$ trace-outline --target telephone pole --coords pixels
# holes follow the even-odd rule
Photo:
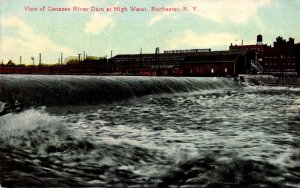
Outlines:
[[[78,60],[80,63],[81,59],[81,54],[78,54]]]
[[[60,63],[61,67],[63,63],[63,53],[61,53]]]
[[[39,53],[39,67],[41,67],[42,63],[41,57],[41,53]]]
[[[35,66],[34,61],[34,57],[31,57],[31,59],[33,62],[33,66]]]

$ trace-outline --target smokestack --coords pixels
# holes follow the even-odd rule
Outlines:
[[[39,66],[41,66],[41,53],[39,53]]]

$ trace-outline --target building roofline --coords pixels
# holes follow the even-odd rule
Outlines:
[[[180,57],[197,56],[201,56],[220,55],[236,55],[234,54],[244,55],[253,50],[249,49],[240,49],[242,50],[234,51],[225,50],[221,51],[202,52],[192,53],[162,53],[158,55],[159,58],[166,57],[173,57],[177,56]],[[146,54],[119,54],[112,57],[113,59],[122,58],[137,58],[154,57],[157,55],[154,53],[152,54],[148,53]]]

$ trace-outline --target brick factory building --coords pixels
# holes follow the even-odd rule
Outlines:
[[[161,54],[158,53],[154,54],[131,54],[119,55],[112,57],[109,61],[109,71],[114,72],[136,73],[139,75],[156,76],[154,75],[167,76],[235,76],[239,74],[256,73],[261,70],[257,61],[256,53],[252,50],[226,51],[215,51],[213,52],[209,49],[193,49],[189,50],[177,50],[165,51]]]
[[[249,50],[253,50],[256,52],[258,60],[263,69],[263,74],[284,75],[299,75],[300,71],[299,49],[299,43],[295,45],[293,37],[287,41],[281,37],[277,37],[272,47],[262,43],[262,36],[258,34],[257,39],[257,45],[230,45],[229,50],[232,51],[236,51],[248,49]]]
[[[150,54],[125,54],[117,55],[108,60],[107,71],[110,72],[116,72],[131,73],[144,76],[182,76],[182,66],[185,57],[190,56],[194,56],[203,53],[207,52],[211,52],[211,49],[199,49],[177,50],[172,50],[164,51],[164,53],[159,53],[159,48],[156,48],[156,53]]]
[[[196,56],[189,56],[185,57],[182,65],[183,75],[190,76],[236,76],[239,74],[245,74],[256,73],[262,70],[256,60],[257,59],[255,51],[251,50],[241,50],[239,51],[219,51],[203,53],[199,54]]]

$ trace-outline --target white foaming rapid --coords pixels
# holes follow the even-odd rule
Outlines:
[[[22,142],[28,135],[28,132],[32,131],[38,128],[38,127],[42,127],[53,126],[58,124],[59,120],[56,116],[52,116],[47,113],[42,109],[29,109],[19,113],[13,113],[7,114],[1,117],[0,118],[0,140],[4,140],[4,143],[15,144]]]

